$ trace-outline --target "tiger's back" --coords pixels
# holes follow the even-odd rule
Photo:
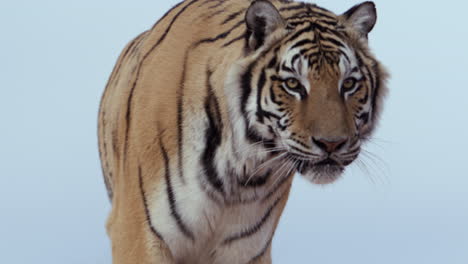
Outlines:
[[[287,200],[294,170],[292,165],[268,165],[273,168],[258,166],[270,158],[267,151],[255,151],[256,158],[238,153],[251,147],[252,139],[243,139],[252,132],[242,132],[242,139],[237,135],[241,129],[247,131],[239,108],[231,101],[248,100],[243,93],[231,92],[227,87],[240,79],[226,77],[235,67],[240,72],[244,65],[238,62],[249,52],[249,29],[245,22],[246,12],[253,3],[248,0],[192,0],[182,2],[169,11],[149,30],[140,35],[127,45],[117,61],[102,98],[99,116],[99,145],[104,177],[112,205],[107,227],[112,243],[114,263],[270,263],[271,240]],[[319,15],[332,17],[336,15],[312,5],[277,0],[272,2],[283,18],[294,18],[298,15],[317,11]],[[252,77],[247,81],[261,83],[263,78]],[[276,33],[279,40],[285,33]]]

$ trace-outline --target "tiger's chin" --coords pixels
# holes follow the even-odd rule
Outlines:
[[[313,164],[308,166],[300,168],[302,169],[297,172],[310,181],[315,184],[322,185],[326,185],[331,184],[338,180],[342,175],[345,169],[343,166],[331,164]]]

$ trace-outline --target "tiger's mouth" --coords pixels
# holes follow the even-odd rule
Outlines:
[[[296,168],[297,172],[314,183],[323,185],[333,183],[342,175],[345,170],[345,168],[348,164],[344,165],[338,161],[330,157],[328,157],[318,161],[308,161],[302,160],[296,163]]]

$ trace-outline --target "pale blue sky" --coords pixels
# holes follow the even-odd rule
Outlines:
[[[354,164],[339,183],[324,188],[312,185],[296,177],[291,197],[274,241],[274,264],[304,263],[337,264],[348,263],[371,264],[464,264],[468,263],[468,139],[468,84],[468,29],[465,15],[468,5],[465,1],[389,1],[377,0],[379,17],[376,28],[369,37],[374,51],[391,72],[390,91],[380,128],[366,149],[370,152],[363,160],[367,165],[367,171]],[[96,125],[98,101],[118,54],[129,40],[152,25],[175,1],[90,1],[60,1],[56,0],[28,1],[4,1],[0,13],[0,74],[2,101],[0,108],[2,122],[0,132],[0,263],[18,263],[77,264],[110,263],[110,249],[104,226],[109,207],[103,184],[97,152]],[[358,2],[349,0],[321,1],[316,2],[336,12],[342,12]]]

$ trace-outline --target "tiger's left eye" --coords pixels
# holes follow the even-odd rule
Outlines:
[[[345,79],[342,85],[342,87],[346,90],[352,89],[356,84],[357,80],[353,77],[351,77],[346,79]]]
[[[294,89],[292,90],[299,88],[300,84],[298,80],[294,78],[290,78],[285,81],[286,84],[289,89]]]

